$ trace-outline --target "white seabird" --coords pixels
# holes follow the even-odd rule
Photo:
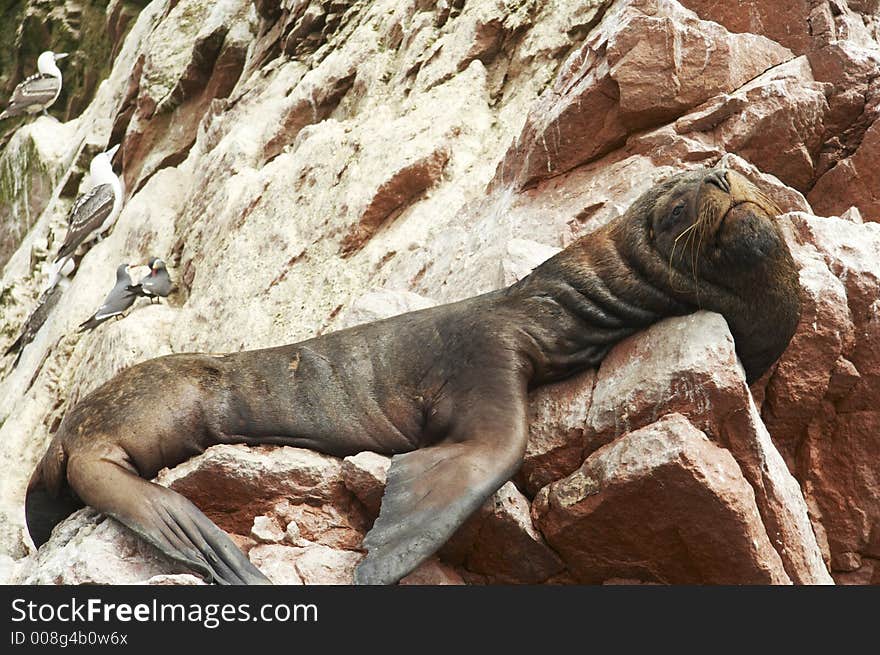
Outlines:
[[[72,269],[66,266],[80,245],[88,242],[102,234],[113,225],[121,210],[123,198],[121,182],[112,169],[112,159],[118,148],[118,144],[105,152],[97,154],[90,163],[90,174],[91,188],[76,199],[68,216],[68,231],[56,257],[50,287],[54,285],[62,274],[67,275]]]
[[[55,62],[66,57],[68,53],[54,53],[50,51],[45,51],[38,57],[37,64],[38,72],[28,77],[17,85],[13,92],[7,108],[0,115],[0,120],[20,115],[24,113],[34,114],[45,110],[55,102],[59,95],[62,88],[62,74]]]

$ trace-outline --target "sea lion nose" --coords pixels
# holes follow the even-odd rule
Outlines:
[[[727,178],[727,172],[723,170],[715,170],[710,173],[704,178],[704,182],[716,186],[724,192],[729,193],[730,191],[730,184]]]

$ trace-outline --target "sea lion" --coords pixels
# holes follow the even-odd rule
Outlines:
[[[518,470],[528,437],[527,390],[598,365],[613,344],[664,317],[708,308],[726,317],[749,382],[761,376],[784,350],[798,323],[800,301],[797,269],[774,218],[780,211],[744,177],[732,171],[705,169],[674,176],[643,194],[624,215],[581,238],[512,286],[457,302],[373,322],[290,345],[224,355],[180,354],[151,359],[121,372],[70,409],[30,481],[26,501],[27,525],[36,545],[44,543],[56,522],[83,503],[112,516],[172,558],[223,584],[267,581],[219,528],[183,496],[149,481],[163,467],[171,467],[219,443],[280,444],[309,448],[339,456],[371,450],[393,456],[379,516],[363,542],[368,554],[355,571],[357,583],[394,583],[438,549],[475,509]]]

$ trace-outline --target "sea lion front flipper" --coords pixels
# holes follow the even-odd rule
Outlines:
[[[492,415],[476,423],[463,422],[472,427],[458,433],[474,435],[393,456],[379,515],[362,543],[369,553],[355,571],[355,584],[392,584],[409,573],[444,544],[460,525],[492,494],[514,474],[521,464],[528,435],[525,413],[525,392],[520,399]]]
[[[112,455],[101,457],[72,455],[68,461],[67,475],[70,486],[85,503],[117,520],[171,558],[223,584],[270,584],[269,580],[253,565],[224,532],[187,499],[174,491],[143,479]]]

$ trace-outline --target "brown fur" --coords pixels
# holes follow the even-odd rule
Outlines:
[[[46,540],[52,527],[78,503],[88,504],[114,517],[173,558],[218,581],[232,583],[266,581],[222,531],[182,496],[146,480],[217,443],[288,444],[344,456],[369,449],[393,456],[379,517],[363,542],[368,554],[355,573],[358,583],[395,582],[435,551],[476,508],[515,472],[521,462],[528,434],[527,389],[596,366],[614,343],[660,319],[705,307],[726,317],[749,381],[758,378],[783,351],[797,324],[800,308],[797,270],[773,217],[779,211],[741,175],[706,169],[673,177],[645,193],[623,216],[580,239],[511,287],[454,303],[378,321],[295,344],[221,356],[194,354],[160,357],[129,368],[94,391],[67,413],[48,451],[30,481],[26,508],[29,528],[37,545]]]

